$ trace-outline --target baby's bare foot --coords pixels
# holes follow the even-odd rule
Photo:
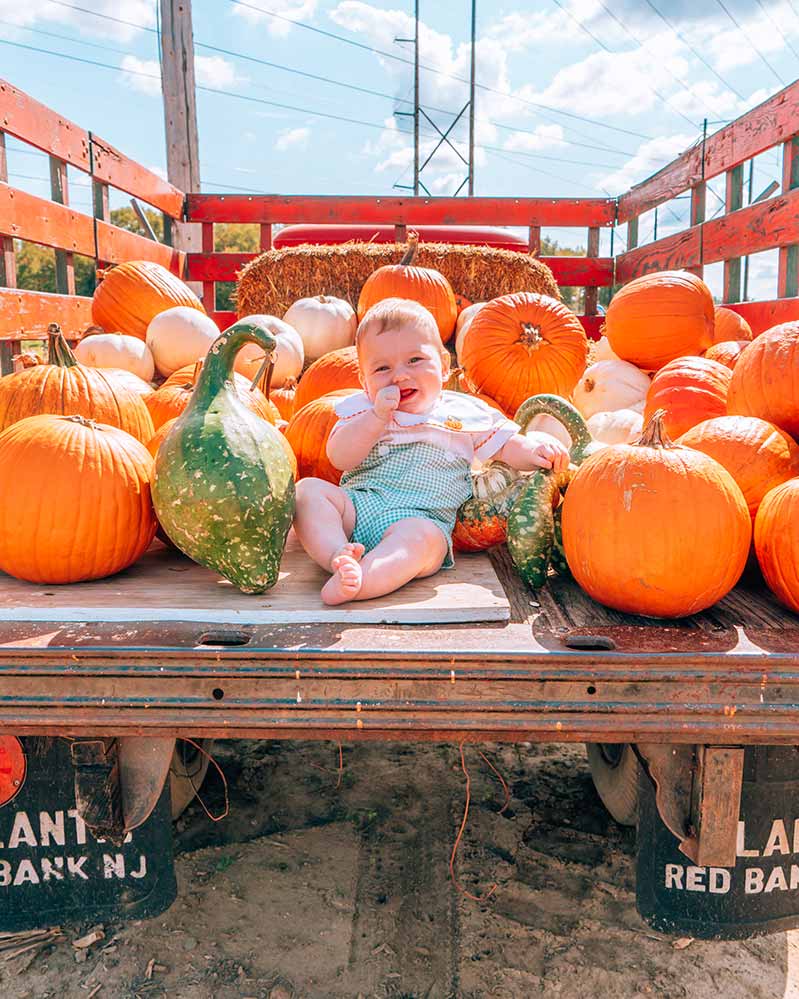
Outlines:
[[[362,582],[362,570],[358,560],[363,555],[363,546],[355,545],[361,550],[357,557],[343,551],[334,557],[331,562],[331,567],[333,574],[321,590],[321,597],[324,603],[332,606],[356,599],[361,588]]]
[[[365,548],[363,544],[352,542],[348,542],[335,552],[331,559],[331,571],[335,571],[334,561],[341,555],[348,555],[356,561],[360,561],[365,552]]]

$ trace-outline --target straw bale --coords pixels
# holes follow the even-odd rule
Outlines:
[[[344,298],[356,309],[360,291],[368,276],[381,265],[399,262],[405,251],[405,245],[353,242],[332,246],[304,245],[266,252],[246,265],[240,274],[237,289],[237,315],[268,314],[282,317],[290,305],[299,298],[325,294]],[[531,254],[488,247],[442,243],[420,243],[414,264],[439,270],[449,281],[456,293],[476,302],[519,291],[538,292],[560,299],[558,286],[549,268]]]

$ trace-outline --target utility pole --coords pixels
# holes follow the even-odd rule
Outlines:
[[[469,120],[468,195],[474,196],[474,134],[475,112],[475,75],[476,53],[476,0],[472,0],[471,9],[471,46],[470,79]]]
[[[199,193],[200,187],[199,148],[195,96],[194,54],[191,0],[160,0],[160,54],[167,158],[168,180],[185,193]],[[180,250],[198,252],[202,249],[201,226],[183,223],[174,225],[173,245]]]
[[[415,0],[414,62],[414,180],[413,184],[414,196],[419,196],[419,156],[420,152],[419,139],[419,95],[420,74],[419,51],[419,0]]]

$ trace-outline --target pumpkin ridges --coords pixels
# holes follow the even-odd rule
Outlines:
[[[296,389],[294,408],[295,413],[312,401],[331,392],[346,389],[358,390],[362,388],[360,380],[357,348],[352,346],[330,352],[313,362],[303,374]]]
[[[109,331],[119,331],[145,339],[147,325],[154,315],[173,306],[184,305],[205,313],[203,306],[188,286],[160,265],[149,261],[129,261],[101,273],[92,301],[92,317],[95,324]]]
[[[743,351],[733,372],[728,399],[728,412],[733,415],[757,416],[780,427],[795,438],[799,437],[799,321],[779,324],[759,335]]]
[[[766,583],[780,601],[799,614],[799,479],[792,479],[771,490],[762,501],[755,520],[754,543],[758,561]]]
[[[643,419],[647,422],[658,408],[666,409],[664,424],[669,434],[675,438],[704,420],[724,415],[727,411],[727,399],[732,372],[722,364],[709,359],[689,356],[675,359],[660,369],[654,377],[647,393]]]

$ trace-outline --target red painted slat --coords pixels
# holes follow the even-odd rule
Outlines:
[[[447,225],[451,224],[540,226],[575,226],[584,227],[612,225],[615,217],[615,199],[455,198],[426,198],[325,196],[211,195],[189,194],[187,201],[188,218],[192,222],[366,223]]]
[[[104,140],[92,133],[93,155],[93,173],[94,177],[130,194],[176,219],[182,218],[184,199],[184,193],[153,172],[125,156]]]
[[[769,301],[747,302],[742,303],[726,304],[725,307],[742,315],[749,323],[754,334],[757,335],[777,324],[792,321],[799,321],[799,298],[788,298]]]
[[[616,282],[625,283],[643,274],[655,271],[685,268],[696,265],[700,259],[700,227],[697,226],[622,254],[616,258]]]
[[[89,171],[89,146],[88,133],[77,125],[27,95],[5,80],[0,79],[0,129],[17,138],[86,171]]]
[[[210,312],[211,317],[218,326],[221,331],[223,331],[236,322],[238,317],[235,311],[216,311],[211,313]]]
[[[95,248],[92,218],[70,208],[19,190],[0,182],[0,234],[93,257]]]
[[[703,229],[703,256],[706,263],[733,258],[799,242],[799,188],[784,195],[760,202],[705,223]]]
[[[220,253],[187,253],[187,280],[194,281],[236,281],[238,273],[247,263],[259,255],[246,253]]]
[[[95,221],[97,226],[97,260],[108,263],[119,263],[134,260],[149,260],[160,264],[179,276],[182,276],[185,263],[185,253],[180,252],[167,245],[158,243],[147,238],[109,224],[99,219]]]
[[[784,142],[799,131],[799,81],[797,81],[709,137],[706,142],[704,177],[702,171],[702,143],[685,152],[671,163],[621,196],[619,200],[619,224],[641,214],[670,199],[703,180],[707,181],[771,147]]]
[[[49,323],[58,322],[68,339],[76,339],[91,323],[91,298],[51,294],[22,290],[0,288],[0,340],[19,340],[45,337]]]

